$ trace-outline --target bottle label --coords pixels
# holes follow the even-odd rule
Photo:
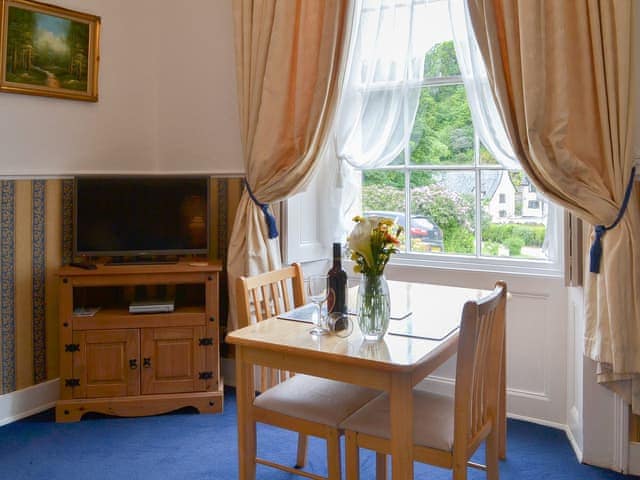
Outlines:
[[[336,299],[336,293],[334,288],[330,288],[328,293],[327,302],[327,311],[330,313],[334,312]]]

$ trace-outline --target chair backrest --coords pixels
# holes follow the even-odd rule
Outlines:
[[[243,327],[252,323],[252,316],[258,322],[288,311],[305,303],[303,274],[300,265],[295,263],[291,266],[250,277],[241,277],[237,280],[238,322],[239,327]]]
[[[463,309],[458,345],[455,393],[454,448],[462,448],[475,447],[486,435],[486,428],[497,428],[500,379],[505,333],[505,315],[507,288],[505,282],[497,282],[494,291],[488,296],[476,302],[467,302]]]
[[[294,264],[288,267],[250,277],[240,277],[237,281],[236,295],[237,299],[238,323],[240,328],[278,315],[294,308],[305,304],[304,281],[302,270],[299,264]],[[292,373],[261,367],[259,381],[257,387],[259,391],[263,391],[293,375]]]

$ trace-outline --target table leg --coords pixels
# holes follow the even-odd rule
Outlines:
[[[507,422],[506,415],[507,411],[506,404],[506,335],[503,346],[500,377],[499,396],[498,417],[499,415],[499,435],[498,444],[499,458],[503,460],[506,459],[506,438]]]
[[[236,386],[237,408],[238,442],[239,480],[255,480],[256,476],[256,426],[251,414],[251,408],[254,400],[255,394],[253,375],[253,365],[243,361],[243,348],[237,345],[236,350]]]
[[[413,448],[413,401],[411,375],[407,373],[403,373],[399,372],[392,375],[391,383],[390,398],[391,440],[392,470],[392,480],[408,480],[413,479],[413,459],[412,454]]]

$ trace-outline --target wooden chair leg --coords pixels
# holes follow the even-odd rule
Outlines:
[[[345,442],[346,446],[345,450],[346,464],[346,480],[359,480],[359,467],[360,463],[359,456],[359,448],[357,442],[357,435],[355,432],[347,431],[345,435],[346,440]]]
[[[486,440],[485,450],[487,471],[487,480],[498,480],[499,476],[499,458],[501,445],[500,444],[500,430],[501,426],[499,420],[497,427],[494,425]]]
[[[299,432],[298,437],[297,456],[295,468],[300,469],[304,468],[306,466],[307,456],[307,444],[308,436]]]
[[[453,480],[467,480],[467,468],[465,464],[464,466],[462,466],[454,467],[453,472]]]
[[[388,464],[387,459],[387,455],[383,453],[376,452],[376,480],[387,480]]]
[[[466,446],[458,449],[457,450],[454,445],[453,458],[453,464],[452,468],[453,472],[453,480],[467,480],[467,462],[468,460],[466,456]],[[462,448],[465,448],[464,452]]]
[[[340,444],[340,435],[337,429],[332,429],[327,436],[327,454],[328,476],[328,480],[341,480],[341,467]]]

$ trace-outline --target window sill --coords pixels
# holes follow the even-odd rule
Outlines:
[[[563,273],[561,264],[550,262],[513,259],[481,258],[466,258],[462,256],[433,254],[427,255],[396,254],[391,259],[387,267],[394,271],[401,271],[407,269],[416,269],[425,268],[441,270],[494,273],[505,273],[510,275],[555,278],[563,278]],[[353,261],[345,260],[345,270],[352,272]]]

